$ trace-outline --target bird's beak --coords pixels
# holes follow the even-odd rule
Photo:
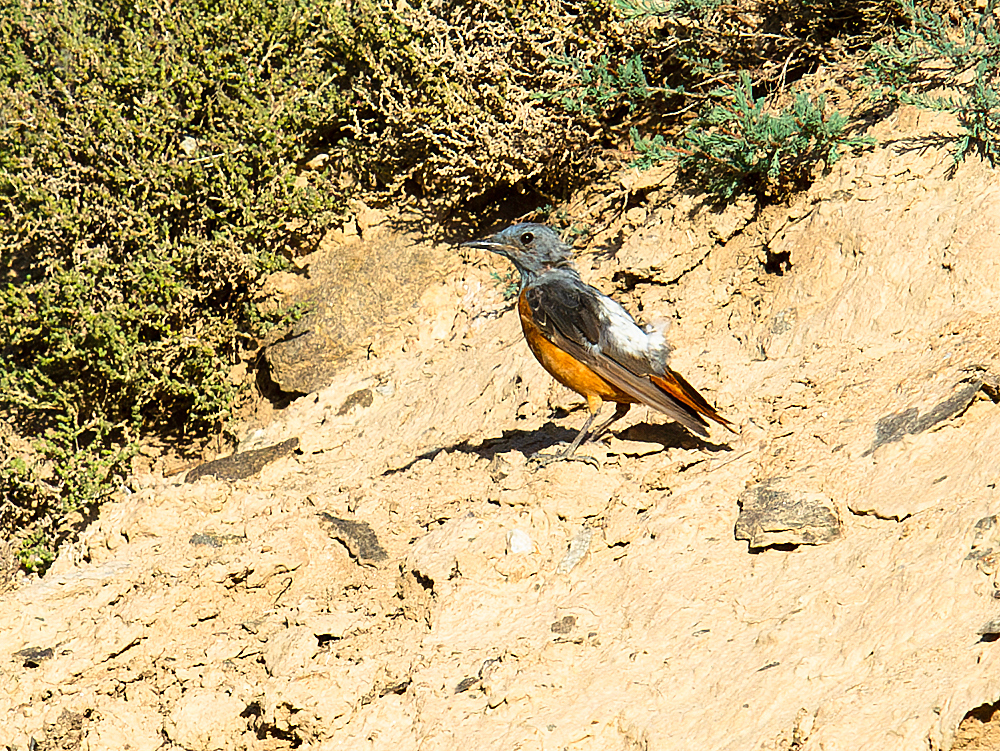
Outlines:
[[[480,249],[495,252],[502,252],[507,247],[505,243],[498,240],[493,236],[482,239],[461,243],[460,247],[464,247]]]

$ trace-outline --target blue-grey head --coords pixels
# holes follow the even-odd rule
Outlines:
[[[488,250],[506,257],[515,265],[521,276],[521,285],[522,289],[542,274],[555,269],[575,270],[571,260],[571,248],[563,242],[555,231],[545,225],[532,223],[518,223],[482,240],[466,242],[461,246]]]

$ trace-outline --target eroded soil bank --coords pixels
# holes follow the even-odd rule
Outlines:
[[[741,429],[697,440],[645,409],[634,409],[608,442],[589,447],[601,467],[565,462],[533,471],[525,456],[572,436],[586,415],[580,399],[553,383],[529,355],[511,305],[491,276],[503,263],[482,253],[435,249],[446,278],[429,285],[416,306],[326,384],[248,428],[247,450],[298,438],[245,480],[141,474],[42,580],[24,584],[0,598],[0,742],[17,749],[659,749],[949,749],[967,712],[1000,699],[1000,604],[997,597],[1000,332],[1000,182],[988,166],[969,160],[949,179],[950,155],[905,139],[935,126],[905,107],[875,134],[895,144],[843,161],[789,207],[716,213],[694,200],[654,192],[618,253],[582,253],[582,275],[646,319],[670,318],[675,367]],[[988,710],[963,729],[962,747],[987,748]]]

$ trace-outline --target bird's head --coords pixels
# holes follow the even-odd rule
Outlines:
[[[466,242],[461,246],[488,250],[506,257],[513,263],[520,273],[522,289],[537,277],[548,271],[555,269],[563,269],[574,270],[571,258],[571,248],[563,242],[555,231],[544,225],[532,223],[519,223],[481,240]]]

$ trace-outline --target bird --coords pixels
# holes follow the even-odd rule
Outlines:
[[[520,277],[517,308],[527,345],[537,360],[556,381],[586,398],[590,415],[570,445],[559,455],[535,459],[541,462],[578,458],[587,462],[591,457],[574,457],[606,401],[616,403],[615,414],[590,436],[595,439],[626,414],[633,404],[642,404],[657,410],[701,437],[708,437],[706,417],[734,433],[732,423],[724,418],[680,375],[669,367],[670,346],[665,339],[663,326],[641,327],[622,305],[582,280],[573,262],[571,249],[553,229],[543,224],[520,222],[486,238],[462,243],[461,247],[486,250],[500,255],[512,262]]]

